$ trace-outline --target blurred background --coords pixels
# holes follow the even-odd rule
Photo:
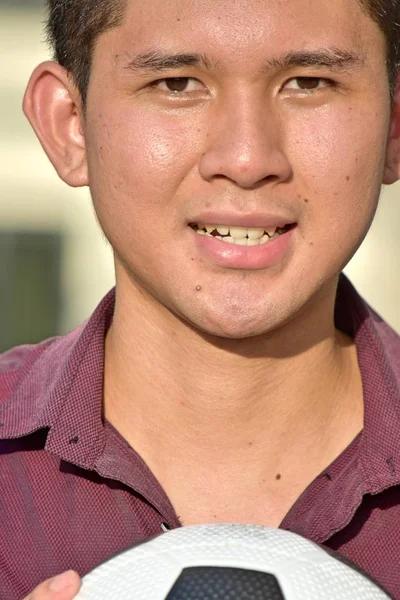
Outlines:
[[[0,107],[1,130],[0,143],[1,152],[0,171],[0,352],[17,344],[30,343],[69,331],[89,316],[104,294],[114,285],[112,255],[109,247],[101,233],[95,218],[88,189],[70,189],[57,176],[23,114],[21,106],[24,90],[34,67],[50,56],[43,32],[44,13],[42,0],[0,0],[0,44],[1,50]]]
[[[0,0],[0,44],[2,60],[2,72],[0,80],[1,157],[0,166],[0,352],[18,344],[31,343],[71,330],[89,316],[103,296],[114,284],[112,256],[110,249],[99,229],[94,215],[88,190],[72,190],[59,180],[23,115],[21,107],[23,94],[31,72],[38,63],[50,57],[43,35],[43,0]],[[400,333],[400,234],[400,183],[384,191],[375,222],[364,244],[345,271],[368,302]]]

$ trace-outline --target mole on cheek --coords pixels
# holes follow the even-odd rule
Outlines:
[[[304,198],[304,202],[306,203],[310,203],[309,202],[308,198]]]
[[[349,181],[350,181],[350,176],[346,176],[346,180]]]
[[[199,285],[196,287],[196,291],[200,292],[202,289],[203,288]]]

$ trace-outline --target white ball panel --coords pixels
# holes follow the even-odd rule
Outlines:
[[[288,573],[289,579],[282,573],[281,578],[282,582],[290,581],[290,586],[296,593],[297,597],[306,600],[313,600],[317,598],[331,598],[335,600],[347,600],[356,598],[362,600],[381,600],[386,596],[370,580],[338,561],[333,560],[321,565],[319,565],[317,569],[319,577],[316,577],[316,572],[312,563],[302,565],[294,571]],[[281,586],[284,591],[284,585]],[[310,590],[313,590],[311,595]]]
[[[183,569],[198,566],[235,567],[265,572],[276,576],[286,600],[354,600],[356,590],[357,600],[381,600],[388,597],[367,579],[331,556],[321,548],[310,541],[285,531],[261,527],[223,524],[186,527],[168,532],[143,545],[121,554],[98,568],[84,579],[83,588],[77,599],[82,600],[108,600],[113,597],[124,600],[164,600]]]
[[[134,549],[121,554],[97,568],[84,578],[83,586],[77,597],[80,600],[109,600],[113,599],[124,600],[153,600],[165,598],[181,573],[181,569],[172,556],[167,553],[153,553],[150,558],[141,556],[137,557]]]

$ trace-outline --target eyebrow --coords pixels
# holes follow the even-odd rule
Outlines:
[[[335,47],[330,47],[312,51],[290,52],[270,60],[266,62],[265,70],[285,70],[294,67],[323,67],[335,70],[345,70],[351,68],[361,68],[365,65],[365,61],[363,57],[353,52]]]
[[[356,53],[336,47],[331,47],[310,51],[292,51],[268,60],[263,67],[262,72],[285,70],[295,67],[324,67],[333,70],[347,70],[351,68],[361,68],[365,63],[364,59]],[[127,63],[124,68],[133,72],[156,73],[187,67],[201,67],[208,71],[216,67],[217,63],[211,61],[204,53],[189,53],[167,54],[157,50],[153,50],[136,56]]]
[[[134,71],[155,72],[159,72],[188,67],[202,67],[210,71],[213,67],[212,63],[205,54],[193,53],[166,54],[155,50],[138,55],[128,62],[125,68]]]

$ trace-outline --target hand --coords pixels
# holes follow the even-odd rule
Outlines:
[[[41,584],[32,591],[24,600],[72,600],[77,594],[80,588],[81,583],[78,574],[73,571],[69,571],[46,581]]]

